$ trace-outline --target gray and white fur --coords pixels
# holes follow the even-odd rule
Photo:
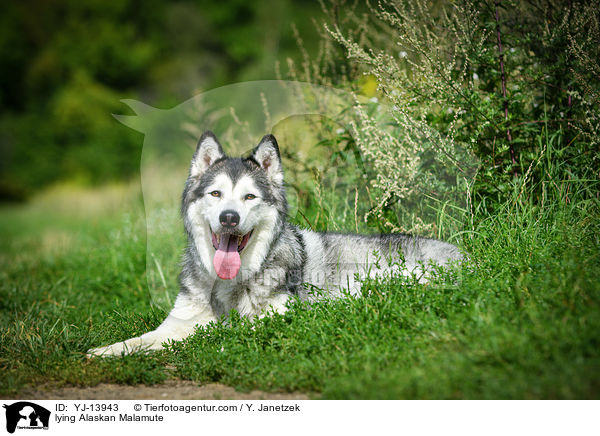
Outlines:
[[[343,288],[353,294],[360,290],[360,283],[355,279],[369,275],[389,273],[391,269],[399,269],[403,274],[424,273],[423,266],[432,264],[445,265],[452,261],[459,261],[463,256],[455,245],[436,240],[399,234],[365,235],[318,232],[302,229],[287,222],[288,207],[285,195],[282,163],[276,138],[267,134],[247,158],[227,157],[213,132],[207,131],[201,137],[192,160],[182,199],[181,211],[188,242],[179,279],[180,290],[170,314],[157,329],[126,341],[90,350],[89,355],[116,355],[142,350],[159,350],[167,340],[180,340],[194,333],[195,328],[225,316],[233,309],[250,318],[266,315],[269,311],[285,312],[288,299],[294,296],[304,300],[311,300],[324,296],[334,298],[341,296]],[[317,296],[305,282],[321,290]]]

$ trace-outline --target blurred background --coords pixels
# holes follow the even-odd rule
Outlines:
[[[143,136],[114,120],[112,113],[132,113],[119,100],[126,98],[138,99],[159,108],[169,108],[202,91],[240,81],[275,78],[276,64],[300,57],[296,36],[302,34],[303,46],[312,53],[319,37],[313,21],[322,11],[316,1],[248,1],[237,0],[214,2],[201,0],[179,1],[153,0],[80,1],[76,0],[28,0],[4,2],[0,17],[0,202],[23,202],[42,188],[64,181],[84,186],[129,179],[138,174]]]
[[[368,126],[345,125],[309,139],[336,165],[362,153],[378,174],[389,173],[390,168],[377,168],[377,163],[404,158],[395,151],[402,148],[413,154],[423,147],[444,143],[451,149],[456,143],[471,150],[483,164],[473,199],[488,197],[502,203],[514,179],[528,174],[528,183],[536,184],[544,174],[536,163],[542,154],[558,153],[565,177],[594,178],[598,177],[600,128],[598,88],[600,71],[597,60],[600,35],[598,12],[585,1],[533,0],[494,2],[443,1],[391,2],[376,6],[349,0],[314,1],[304,0],[259,1],[151,0],[82,1],[68,0],[27,0],[4,2],[0,22],[0,203],[24,201],[46,188],[59,185],[87,187],[138,179],[143,136],[113,119],[112,114],[134,114],[121,100],[135,99],[158,108],[171,108],[202,92],[236,82],[281,78],[337,87],[374,100],[373,111],[362,118],[368,122],[377,118],[377,99],[390,107],[395,140],[381,157],[381,145],[390,139],[384,134],[369,138]],[[376,197],[389,206],[404,195],[394,178],[385,183],[387,194]],[[304,132],[324,132],[322,125],[319,129],[299,128]],[[420,155],[421,163],[430,158]]]

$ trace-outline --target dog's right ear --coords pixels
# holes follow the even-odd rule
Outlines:
[[[260,166],[265,171],[268,178],[272,181],[279,185],[283,185],[283,171],[280,153],[276,138],[273,135],[269,134],[263,137],[257,147],[252,152],[250,158]]]
[[[226,156],[223,150],[215,135],[210,131],[205,131],[199,140],[195,153],[192,159],[190,170],[190,177],[199,177],[212,165],[218,160]]]

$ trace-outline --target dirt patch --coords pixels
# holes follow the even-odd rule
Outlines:
[[[143,399],[168,400],[232,400],[236,399],[269,400],[304,400],[316,397],[305,393],[285,393],[256,391],[246,392],[239,392],[228,386],[216,383],[199,385],[191,381],[177,380],[167,380],[166,382],[156,385],[141,385],[133,386],[113,384],[102,384],[92,387],[66,387],[50,390],[42,390],[25,389],[18,394],[4,399],[26,399],[49,400],[63,399],[80,400],[139,400]]]

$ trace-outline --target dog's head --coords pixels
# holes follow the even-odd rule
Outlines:
[[[207,269],[213,268],[221,279],[234,279],[242,266],[250,270],[257,270],[256,262],[265,258],[268,246],[285,218],[287,210],[283,180],[283,170],[277,141],[273,135],[265,135],[247,158],[227,157],[213,132],[207,131],[201,137],[191,163],[189,174],[183,196],[182,211],[187,233],[193,240],[203,263]],[[251,257],[254,261],[242,262]]]

